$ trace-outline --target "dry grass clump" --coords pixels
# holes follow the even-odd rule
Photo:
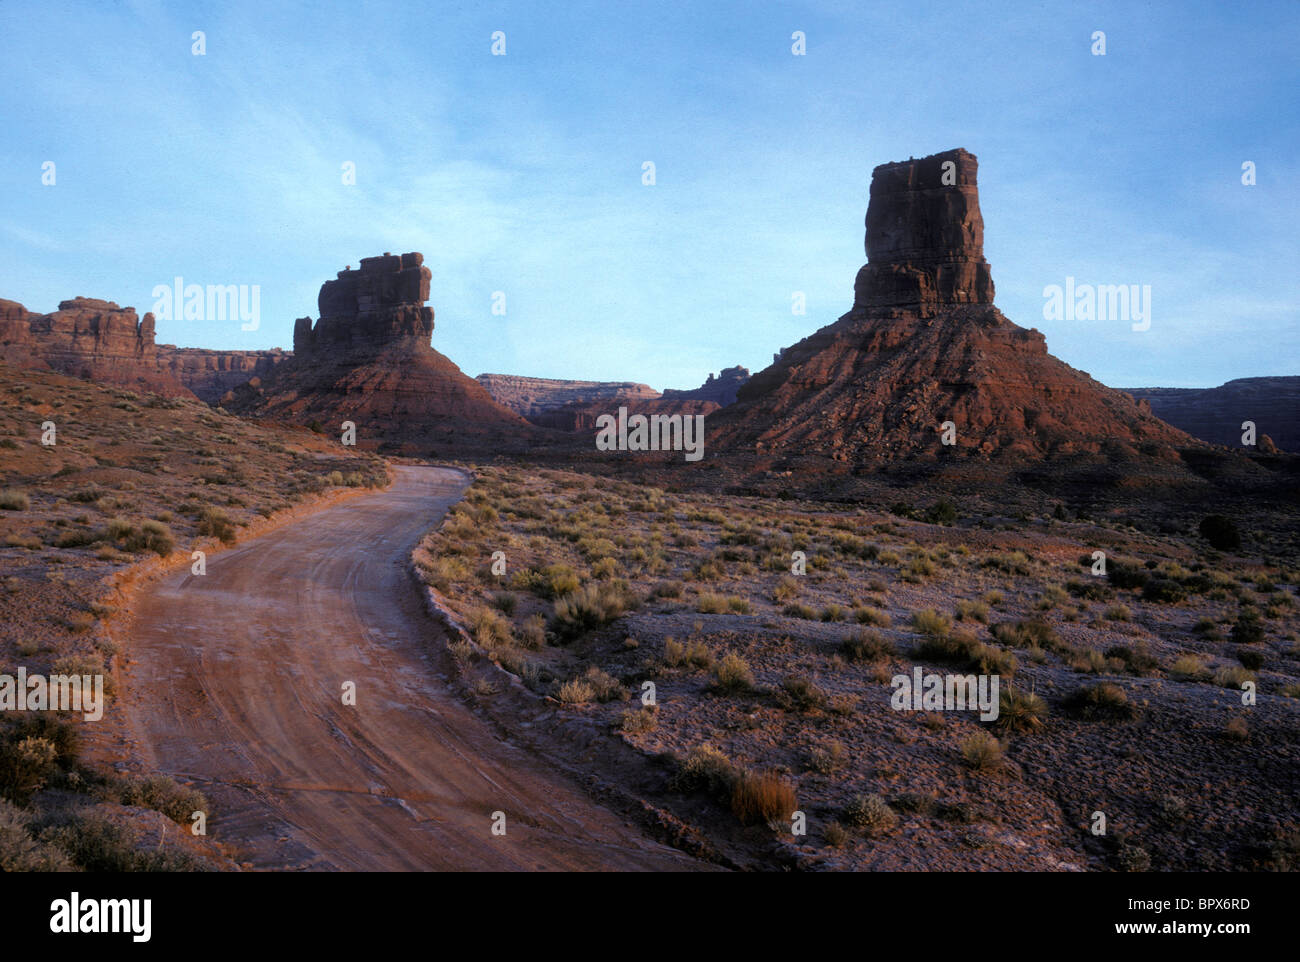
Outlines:
[[[999,714],[995,724],[1001,730],[1014,732],[1029,733],[1041,730],[1044,726],[1048,711],[1046,702],[1034,693],[1021,691],[1007,685],[999,691]]]
[[[691,750],[670,782],[671,789],[684,793],[703,791],[720,800],[729,798],[740,774],[734,763],[722,752],[710,744],[704,743]]]
[[[897,652],[893,643],[881,636],[879,632],[869,629],[860,629],[840,644],[839,652],[847,659],[854,662],[872,662],[883,661],[896,656]]]
[[[558,635],[564,638],[571,639],[616,620],[633,607],[635,602],[621,585],[603,583],[598,585],[588,585],[555,601],[553,625]]]
[[[1129,700],[1124,690],[1117,685],[1110,683],[1102,683],[1094,685],[1084,686],[1071,693],[1066,699],[1064,705],[1068,714],[1085,721],[1127,721],[1135,719],[1138,714],[1137,708]]]
[[[961,752],[964,763],[973,771],[986,772],[995,771],[1001,767],[1003,759],[1001,743],[995,737],[984,731],[977,731],[964,740],[961,745]]]
[[[775,772],[766,772],[758,774],[746,772],[737,779],[732,790],[731,809],[742,824],[747,824],[791,819],[798,806],[795,790],[790,782]]]
[[[754,676],[746,661],[738,654],[731,652],[723,656],[714,666],[711,687],[713,691],[724,694],[737,694],[747,692],[753,689],[755,681]]]

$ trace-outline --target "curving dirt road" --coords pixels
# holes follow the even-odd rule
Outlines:
[[[435,649],[442,635],[425,613],[404,564],[416,541],[461,495],[468,481],[450,468],[400,467],[392,488],[340,503],[209,559],[206,577],[190,576],[188,568],[141,591],[132,624],[129,728],[148,768],[199,782],[214,810],[208,834],[237,848],[239,858],[260,869],[380,870],[693,869],[705,865],[650,840],[543,763],[494,737],[448,690]],[[505,812],[506,835],[492,835],[492,812]],[[356,683],[356,707],[343,705],[342,685]]]

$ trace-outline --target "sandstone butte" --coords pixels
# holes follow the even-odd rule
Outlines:
[[[857,274],[851,311],[779,354],[775,362],[740,387],[736,402],[709,417],[709,443],[769,455],[815,453],[850,463],[905,458],[1090,456],[1125,457],[1139,453],[1174,459],[1178,448],[1198,442],[1159,419],[1127,393],[1111,389],[1049,354],[1042,333],[1014,325],[994,305],[994,284],[983,251],[983,222],[978,198],[976,157],[962,148],[880,167],[874,169],[866,218],[866,263]],[[941,424],[953,422],[956,444],[942,445]]]
[[[494,401],[486,389],[431,346],[435,312],[425,305],[430,293],[431,274],[419,252],[362,258],[359,269],[342,271],[321,286],[318,298],[319,319],[300,318],[295,322],[293,355],[223,397],[222,405],[234,413],[319,425],[330,433],[338,433],[344,420],[356,424],[357,447],[424,455],[454,447],[493,448],[526,446],[538,430],[515,412]]]

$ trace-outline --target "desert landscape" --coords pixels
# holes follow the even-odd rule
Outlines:
[[[1278,65],[1287,54],[1214,9],[1190,27],[1175,9],[1110,13],[1110,35],[1061,10],[1018,12],[1012,24],[920,29],[931,8],[696,16],[736,29],[705,43],[675,9],[662,26],[633,13],[518,14],[499,30],[482,10],[441,11],[436,37],[385,6],[310,27],[238,6],[190,29],[190,11],[13,15],[0,50],[27,44],[51,61],[48,97],[76,107],[67,148],[36,137],[27,111],[3,94],[18,137],[67,160],[13,162],[45,192],[0,222],[0,421],[0,872],[223,879],[298,873],[710,873],[897,873],[1230,878],[1300,869],[1300,404],[1288,120],[1274,127],[1275,109],[1185,73],[1222,36],[1231,63]],[[163,61],[175,82],[53,62],[53,41],[122,28],[114,16],[182,42]],[[1138,97],[1163,104],[1160,123],[1123,146],[1064,149],[1094,136],[1077,103],[1133,111]],[[147,182],[117,168],[164,111],[193,136]],[[1024,60],[1048,107],[1026,104],[1013,53]],[[960,96],[931,67],[969,61]],[[1178,185],[1157,179],[1176,155]]]

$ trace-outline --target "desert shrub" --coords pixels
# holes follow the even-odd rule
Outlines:
[[[26,511],[30,506],[30,497],[24,492],[13,489],[2,489],[0,493],[0,510],[19,511]]]
[[[859,624],[871,625],[878,627],[887,628],[891,626],[892,620],[886,612],[878,608],[867,606],[858,606],[853,609],[853,619]]]
[[[586,632],[614,621],[633,607],[632,599],[621,586],[612,584],[586,585],[573,593],[557,599],[554,604],[554,628],[562,638],[574,638]]]
[[[58,754],[55,744],[48,739],[32,735],[17,737],[21,732],[12,730],[0,743],[0,796],[18,805],[25,805],[36,792],[43,788],[56,770]]]
[[[169,528],[164,523],[154,520],[145,520],[138,529],[132,529],[125,538],[123,546],[126,550],[138,553],[150,550],[161,557],[166,557],[175,548],[175,542]]]
[[[0,798],[0,872],[69,871],[73,867],[62,851],[38,840],[31,834],[28,819],[23,810]]]
[[[1181,584],[1172,578],[1158,577],[1152,577],[1142,586],[1142,596],[1144,600],[1159,603],[1176,603],[1182,601],[1186,596],[1186,592]]]
[[[1244,608],[1239,613],[1234,623],[1230,636],[1232,641],[1237,644],[1254,644],[1262,642],[1265,637],[1265,631],[1258,611],[1253,608]]]
[[[125,779],[118,785],[118,800],[124,805],[143,806],[159,812],[181,825],[190,826],[193,813],[197,811],[208,812],[208,803],[204,795],[197,790],[180,785],[169,777],[162,775],[143,778]]]
[[[226,544],[233,544],[236,540],[236,531],[235,527],[225,512],[218,508],[212,507],[205,507],[200,514],[197,527],[197,533],[202,536],[211,536],[217,538]]]
[[[742,824],[780,820],[789,820],[798,807],[795,790],[790,782],[775,772],[756,774],[746,772],[737,779],[732,790],[731,809]]]
[[[1235,523],[1226,516],[1216,514],[1204,517],[1199,524],[1199,533],[1208,541],[1212,547],[1222,551],[1237,551],[1241,546],[1241,540],[1239,531]]]
[[[1263,668],[1265,661],[1265,657],[1263,652],[1248,648],[1238,648],[1235,654],[1238,660],[1244,668],[1253,671],[1257,671]]]
[[[1041,648],[1045,650],[1064,651],[1067,647],[1051,625],[1041,620],[1030,620],[1015,622],[1004,622],[991,626],[990,633],[999,643],[1019,648]]]
[[[1159,668],[1159,661],[1151,652],[1145,641],[1140,641],[1133,646],[1115,645],[1107,648],[1104,654],[1107,659],[1116,659],[1123,663],[1124,670],[1137,675],[1145,675],[1150,674]]]
[[[798,594],[800,586],[798,579],[790,575],[785,575],[778,580],[773,590],[772,597],[774,602],[779,604],[788,601]]]
[[[514,594],[510,592],[495,592],[489,595],[489,600],[492,606],[507,616],[512,616],[517,608],[518,601],[518,597]]]
[[[782,613],[784,616],[809,620],[817,620],[819,616],[819,612],[814,608],[807,604],[799,602],[793,602],[784,606]]]
[[[1025,575],[1029,574],[1031,569],[1031,560],[1024,552],[1017,550],[1006,554],[993,554],[982,560],[981,567],[992,568],[1008,574]]]
[[[1243,667],[1233,666],[1227,666],[1219,669],[1214,673],[1213,680],[1214,684],[1221,687],[1239,689],[1245,682],[1254,682],[1258,679],[1255,673]]]
[[[1198,657],[1191,655],[1181,655],[1171,665],[1169,669],[1170,674],[1177,679],[1189,681],[1200,681],[1208,678],[1210,673],[1202,660]]]
[[[1245,741],[1249,739],[1249,730],[1248,725],[1244,718],[1238,717],[1230,718],[1225,727],[1225,735],[1232,740],[1241,741]]]
[[[616,678],[596,666],[589,666],[581,679],[591,687],[595,700],[602,702],[617,700],[626,700],[629,696],[628,692]]]
[[[679,642],[669,636],[664,642],[664,661],[667,666],[674,667],[686,665],[699,668],[707,668],[712,666],[714,662],[713,654],[701,640],[689,640],[685,643]]]
[[[945,499],[939,501],[926,512],[925,519],[928,523],[950,526],[957,520],[957,511],[955,506]]]
[[[681,581],[663,581],[656,585],[652,592],[654,597],[659,598],[681,598],[685,587]]]
[[[951,629],[952,623],[950,618],[932,609],[924,609],[913,613],[911,621],[913,630],[929,639],[940,639],[946,637]]]
[[[671,781],[670,786],[673,790],[684,793],[702,791],[720,800],[729,798],[734,787],[739,778],[739,773],[734,764],[725,754],[706,742],[692,749]]]
[[[1109,606],[1105,609],[1104,616],[1107,620],[1119,622],[1130,622],[1132,616],[1129,608],[1122,604],[1115,604]]]
[[[955,612],[957,620],[976,621],[987,624],[989,613],[989,606],[981,601],[958,601]]]
[[[827,844],[835,848],[841,848],[849,842],[849,834],[839,822],[833,820],[824,827],[823,832],[823,837]]]
[[[1074,652],[1069,663],[1072,670],[1081,673],[1101,674],[1107,672],[1110,667],[1107,659],[1102,652],[1092,649],[1085,649]]]
[[[858,662],[873,662],[887,659],[896,656],[896,649],[892,642],[884,638],[876,631],[869,629],[860,629],[840,644],[839,652],[848,660]]]
[[[1088,579],[1072,579],[1068,580],[1065,587],[1070,594],[1086,600],[1097,601],[1103,601],[1113,597],[1113,590],[1098,578],[1090,578]]]
[[[537,583],[537,592],[540,596],[549,600],[554,600],[578,591],[581,583],[577,574],[570,566],[563,564],[553,564],[545,567],[539,572],[540,577]]]
[[[711,688],[715,691],[727,694],[741,693],[751,690],[754,685],[754,677],[747,663],[737,653],[728,653],[714,665]]]
[[[787,710],[810,711],[824,708],[827,703],[827,695],[812,679],[802,675],[792,675],[784,678],[777,693],[778,702]]]
[[[657,705],[649,705],[627,711],[622,715],[620,725],[622,730],[631,734],[639,734],[653,731],[657,725]]]
[[[1135,719],[1138,714],[1137,708],[1129,700],[1124,690],[1117,685],[1109,683],[1099,683],[1078,688],[1065,699],[1064,706],[1067,713],[1073,717],[1086,721],[1129,721]]]
[[[822,745],[817,745],[810,749],[807,760],[807,766],[810,770],[823,774],[829,774],[843,767],[848,759],[848,751],[840,741],[831,741]]]
[[[898,824],[898,816],[886,801],[879,794],[871,794],[864,796],[858,796],[846,806],[842,813],[843,820],[852,826],[863,829],[869,836],[880,836],[890,831]]]
[[[1028,733],[1043,729],[1048,711],[1045,701],[1034,693],[1020,691],[1010,686],[1002,687],[999,693],[999,715],[995,723],[998,728],[1005,731]]]
[[[489,650],[511,643],[513,634],[510,622],[498,611],[485,606],[481,606],[474,609],[469,618],[469,630],[474,640],[481,646]]]
[[[961,752],[964,763],[974,771],[992,771],[998,769],[1002,762],[1002,751],[1001,744],[996,738],[984,731],[977,731],[964,740],[961,745]]]
[[[139,846],[137,833],[128,827],[116,824],[105,817],[91,814],[77,814],[43,830],[40,839],[63,850],[78,867],[91,872],[153,872],[206,870],[210,866],[188,852]]]
[[[1149,572],[1134,564],[1113,560],[1108,564],[1106,576],[1112,586],[1123,589],[1139,589],[1143,588],[1151,576]]]
[[[727,599],[722,595],[704,592],[697,597],[696,610],[701,613],[712,614],[726,613],[727,609]]]
[[[521,647],[531,650],[538,650],[545,646],[546,638],[546,619],[540,614],[535,614],[526,618],[518,630],[517,641]]]
[[[595,692],[592,686],[581,678],[574,678],[567,681],[560,685],[556,692],[557,699],[566,704],[582,704],[592,701],[595,697]]]

